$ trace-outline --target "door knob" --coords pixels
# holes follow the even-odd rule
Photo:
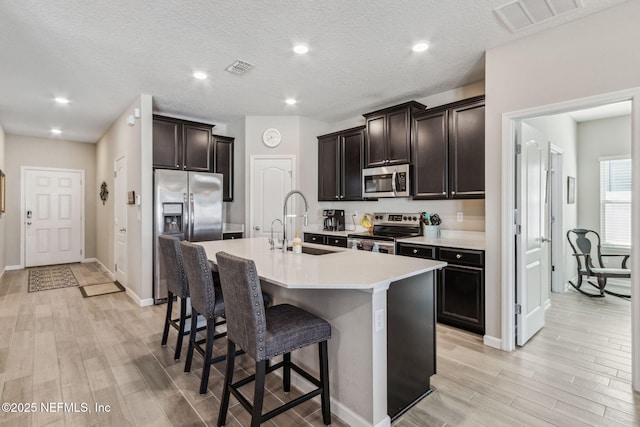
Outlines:
[[[254,230],[259,231],[260,230],[260,226],[254,226]]]
[[[552,240],[553,239],[541,237],[540,241],[543,243],[545,242],[549,242],[549,244]]]

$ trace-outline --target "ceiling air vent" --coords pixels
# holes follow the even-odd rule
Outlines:
[[[566,13],[583,7],[582,0],[515,0],[495,9],[496,12],[512,32],[516,32],[531,26],[548,20]]]
[[[254,68],[254,65],[239,59],[226,68],[226,71],[230,72],[230,73],[238,75],[242,75],[253,68]]]

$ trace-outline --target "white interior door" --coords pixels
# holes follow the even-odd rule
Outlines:
[[[127,190],[127,176],[126,157],[124,156],[116,160],[115,164],[114,185],[115,233],[115,255],[115,276],[117,281],[124,286],[127,286],[127,205],[128,199]]]
[[[250,231],[251,237],[268,236],[271,228],[271,224],[274,219],[282,219],[284,198],[287,193],[293,189],[295,171],[294,170],[295,158],[291,156],[274,157],[266,156],[252,156],[251,161],[250,198],[251,202],[250,211]],[[276,223],[273,228],[279,232],[282,230],[280,223]]]
[[[549,143],[541,132],[522,122],[519,132],[520,154],[518,155],[516,176],[517,184],[517,202],[518,222],[521,232],[516,238],[517,268],[516,301],[520,308],[520,314],[516,309],[516,345],[523,345],[538,331],[544,326],[545,303],[548,298],[550,283],[550,268],[549,245],[547,235],[548,173]]]
[[[84,188],[82,179],[83,171],[69,171],[45,169],[34,169],[28,168],[24,170],[25,184],[25,204],[24,208],[25,222],[25,267],[80,262],[83,258],[83,202]]]

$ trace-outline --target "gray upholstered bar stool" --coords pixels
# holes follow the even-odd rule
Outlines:
[[[261,287],[254,262],[223,252],[218,252],[216,257],[223,292],[226,300],[227,336],[227,362],[224,387],[217,426],[225,425],[230,396],[232,393],[238,400],[252,415],[251,427],[255,427],[287,410],[320,394],[323,420],[327,426],[331,423],[328,368],[327,341],[331,336],[331,325],[324,320],[306,311],[288,304],[281,304],[265,308],[261,295]],[[265,374],[283,367],[283,388],[286,393],[290,390],[291,368],[316,386],[314,390],[262,415],[265,381]],[[317,379],[291,361],[290,352],[315,343],[319,344],[319,365],[320,379]],[[233,383],[234,362],[237,344],[256,361],[256,374]],[[243,396],[239,388],[255,380],[253,405]],[[270,366],[268,361],[276,355],[283,355],[283,361]]]
[[[203,247],[183,240],[181,244],[185,270],[191,297],[192,317],[203,316],[207,323],[205,339],[197,340],[196,330],[191,331],[184,371],[190,372],[194,349],[204,357],[204,363],[201,380],[200,389],[201,394],[206,394],[211,364],[224,360],[227,355],[223,355],[213,358],[213,348],[214,340],[226,336],[225,332],[215,334],[215,328],[225,323],[224,319],[217,321],[225,315],[225,304],[220,288],[215,289],[211,267]]]
[[[189,290],[183,264],[183,259],[180,244],[180,239],[172,236],[163,236],[159,236],[158,242],[160,250],[162,277],[166,280],[168,293],[167,307],[161,346],[166,346],[170,326],[176,329],[178,333],[174,357],[176,361],[180,358],[183,339],[184,336],[189,334],[191,329],[191,315],[188,311]],[[174,297],[180,298],[180,313],[178,318],[172,318],[173,303]],[[196,330],[204,330],[206,326],[203,319],[203,323]],[[196,326],[200,322],[196,322]],[[187,321],[189,322],[188,328]]]

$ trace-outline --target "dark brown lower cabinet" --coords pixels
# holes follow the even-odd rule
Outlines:
[[[447,266],[439,271],[437,283],[437,321],[441,323],[456,327],[479,334],[485,334],[485,307],[484,258],[484,251],[444,247],[438,247],[416,244],[398,243],[397,254],[402,255],[430,259],[435,259],[447,262]]]
[[[304,232],[303,235],[303,241],[308,243],[312,243],[347,248],[347,238],[342,236],[338,236],[325,234],[313,233],[308,233]]]
[[[480,334],[484,334],[484,289],[483,268],[453,265],[449,265],[441,270],[438,286],[438,304],[437,317],[439,322]]]

